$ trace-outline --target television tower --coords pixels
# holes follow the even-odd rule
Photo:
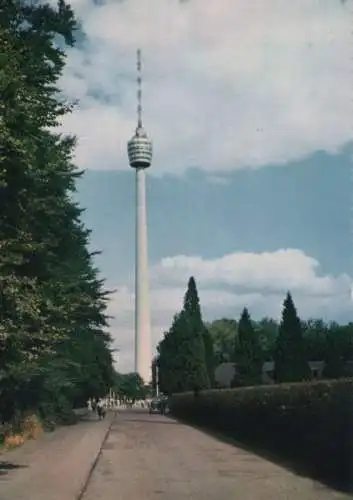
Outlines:
[[[136,177],[136,235],[135,294],[135,372],[141,376],[145,383],[149,383],[151,379],[151,350],[149,297],[148,262],[147,227],[145,171],[151,165],[152,157],[152,143],[149,139],[142,125],[142,96],[141,87],[142,83],[141,72],[141,52],[140,48],[137,52],[137,127],[134,136],[128,141],[128,154],[130,166],[135,169]]]

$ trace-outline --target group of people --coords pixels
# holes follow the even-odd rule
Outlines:
[[[97,413],[99,421],[100,420],[106,417],[106,409],[103,401],[100,397],[97,402],[95,399],[90,400],[88,403],[89,406],[91,410],[95,413]]]
[[[97,415],[99,420],[104,419],[107,413],[107,410],[112,410],[117,411],[118,409],[129,408],[150,408],[151,400],[144,400],[132,401],[113,399],[106,399],[91,397],[87,402],[88,410],[93,412],[93,414]],[[164,411],[163,401],[161,405]]]

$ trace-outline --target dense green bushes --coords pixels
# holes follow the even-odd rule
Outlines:
[[[261,447],[302,464],[313,476],[348,485],[351,470],[353,378],[347,379],[252,387],[224,390],[213,390],[201,392],[195,397],[193,393],[175,394],[170,401],[171,411],[175,416],[190,422],[220,431],[241,442]]]

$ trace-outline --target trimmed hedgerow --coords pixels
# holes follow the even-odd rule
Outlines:
[[[241,442],[259,446],[305,465],[310,472],[317,477],[347,485],[350,481],[352,468],[353,378],[344,379],[230,389],[203,391],[196,396],[192,393],[175,394],[170,401],[170,407],[173,415],[191,423],[217,430]]]

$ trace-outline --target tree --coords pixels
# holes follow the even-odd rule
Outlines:
[[[159,367],[158,366],[159,362],[159,358],[160,357],[156,356],[152,359],[151,370],[152,377],[151,382],[151,386],[152,392],[155,394],[157,391],[158,377],[158,371]]]
[[[4,57],[0,80],[1,97],[0,108],[0,245],[0,414],[4,420],[11,419],[17,411],[23,412],[34,408],[56,413],[64,405],[71,406],[94,390],[100,395],[108,388],[112,378],[111,338],[107,332],[106,302],[109,295],[87,249],[89,233],[81,222],[82,209],[72,200],[76,181],[81,174],[71,162],[76,139],[72,137],[63,137],[53,131],[64,114],[71,111],[72,106],[64,102],[57,85],[65,63],[65,51],[57,45],[59,35],[64,43],[73,46],[76,23],[72,10],[63,0],[59,0],[57,10],[44,3],[21,0],[10,0],[2,5],[0,24],[0,41]]]
[[[224,362],[229,362],[233,360],[234,352],[234,340],[236,336],[237,328],[237,321],[233,319],[221,318],[205,325],[212,338],[214,354],[214,365],[215,367]]]
[[[211,360],[208,368],[206,362],[205,341],[206,333],[202,320],[195,280],[191,277],[188,284],[187,292],[184,297],[184,306],[182,311],[174,316],[172,325],[168,332],[165,333],[163,339],[158,346],[159,358],[159,364],[160,386],[161,390],[167,394],[188,391],[197,391],[211,387],[207,368],[211,369]],[[213,365],[213,353],[212,355],[212,367]]]
[[[236,319],[221,318],[206,325],[212,337],[214,348],[214,363],[216,367],[221,363],[234,361],[235,343],[238,333],[238,325]],[[276,321],[270,318],[264,318],[258,321],[251,320],[254,329],[257,333],[261,347],[264,361],[271,361],[273,358],[273,353],[278,329],[278,325]]]
[[[320,361],[325,360],[326,356],[327,344],[328,333],[329,329],[328,325],[321,319],[309,319],[306,321],[302,321],[302,329],[304,341],[306,352],[306,358],[311,361]]]
[[[324,358],[326,364],[323,371],[324,377],[331,378],[339,378],[346,375],[346,362],[353,359],[353,323],[343,326],[332,321],[327,327],[326,336],[326,348]]]
[[[276,320],[266,317],[257,322],[251,321],[258,335],[260,343],[264,361],[272,361],[273,357],[276,340],[278,333],[278,324]]]
[[[203,338],[205,353],[205,358],[208,377],[210,386],[213,387],[215,383],[215,362],[214,349],[213,340],[211,335],[207,328],[204,325],[203,332]]]
[[[302,331],[301,322],[299,318],[293,301],[290,293],[288,292],[283,304],[282,316],[275,348],[274,356],[275,366],[275,378],[276,382],[296,382],[308,379],[310,378],[310,369],[306,357],[305,346]]]
[[[192,334],[190,323],[184,311],[174,316],[173,322],[169,331],[165,335],[159,346],[160,360],[160,389],[167,394],[177,393],[207,387],[207,372],[205,362],[205,357],[204,346],[200,335],[195,338]]]
[[[172,324],[169,330],[164,333],[164,337],[159,344],[157,348],[158,353],[159,371],[159,380],[160,390],[164,393],[170,395],[173,393],[181,391],[180,373],[179,358],[180,344],[179,340],[182,333],[179,328],[180,324],[179,319],[180,313],[174,315]]]
[[[234,385],[244,386],[261,384],[262,379],[262,371],[263,359],[259,337],[252,323],[248,310],[244,307],[238,325],[237,338],[236,336],[234,358],[236,365],[236,373],[234,379]]]
[[[178,371],[179,392],[190,391],[199,391],[203,389],[208,389],[210,386],[205,356],[205,347],[201,331],[195,330],[192,322],[184,310],[182,311],[178,319],[177,327],[178,329],[178,340],[181,340],[176,359]]]
[[[112,389],[119,394],[119,396],[125,399],[134,403],[137,400],[145,399],[149,388],[145,385],[143,380],[139,374],[132,372],[133,373],[121,374],[116,373],[115,383]]]
[[[214,380],[214,359],[213,340],[211,334],[203,323],[198,293],[196,283],[194,277],[190,277],[188,284],[187,291],[184,298],[184,306],[183,310],[189,319],[191,329],[196,338],[198,338],[200,334],[204,344],[205,360],[209,382],[212,387]]]

